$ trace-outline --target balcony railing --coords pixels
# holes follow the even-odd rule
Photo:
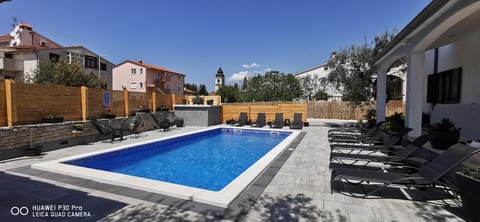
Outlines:
[[[23,71],[23,60],[12,59],[8,58],[0,58],[0,70],[13,71]]]

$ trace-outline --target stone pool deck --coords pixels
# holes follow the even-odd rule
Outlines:
[[[89,211],[90,217],[77,218],[73,217],[62,219],[73,221],[116,221],[120,220],[137,221],[217,221],[223,218],[227,221],[401,221],[464,221],[457,215],[458,209],[457,202],[438,192],[411,190],[401,191],[397,189],[385,190],[380,197],[367,199],[355,198],[341,193],[331,192],[329,161],[330,148],[327,139],[327,132],[331,123],[343,123],[338,120],[310,120],[310,127],[304,127],[303,139],[290,150],[285,152],[248,190],[242,199],[237,201],[230,211],[162,196],[123,187],[112,186],[92,181],[30,169],[29,165],[34,163],[105,149],[119,145],[104,142],[67,148],[49,152],[39,157],[25,157],[0,161],[0,217],[13,221],[48,221],[61,218],[22,216],[12,216],[9,211],[14,207],[48,204],[82,205],[84,212]],[[129,138],[121,145],[198,130],[205,128],[189,126],[167,132],[153,131],[142,133],[138,139]],[[260,194],[256,203],[252,208],[248,198],[249,194]],[[357,186],[346,189],[358,190]],[[406,195],[413,199],[408,201]]]

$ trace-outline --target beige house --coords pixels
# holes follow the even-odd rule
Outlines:
[[[184,95],[184,87],[185,75],[178,72],[174,71],[158,66],[147,64],[142,61],[134,61],[128,60],[119,64],[113,68],[113,76],[112,80],[113,84],[112,90],[121,90],[126,89],[133,92],[147,92],[147,87],[160,93]]]
[[[33,31],[32,26],[21,22],[10,34],[0,36],[0,79],[13,79],[20,82],[28,82],[31,78],[34,70],[40,62],[47,61],[53,61],[64,60],[70,63],[75,62],[79,63],[84,71],[93,73],[107,82],[107,88],[111,89],[112,85],[112,69],[114,64],[83,46],[69,46],[65,47],[49,39],[38,33]]]

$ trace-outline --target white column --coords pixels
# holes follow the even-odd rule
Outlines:
[[[408,59],[407,76],[407,84],[406,105],[406,109],[405,122],[406,126],[414,129],[410,132],[410,136],[416,137],[421,135],[422,131],[422,113],[424,101],[424,81],[425,73],[424,68],[425,58],[425,54],[422,50],[421,52],[415,52],[409,55]]]
[[[387,78],[386,77],[387,75],[385,70],[381,69],[382,70],[379,70],[377,74],[376,91],[376,116],[377,122],[381,121],[385,121],[386,107],[386,97],[387,97],[386,93],[386,89],[387,81],[386,83]]]

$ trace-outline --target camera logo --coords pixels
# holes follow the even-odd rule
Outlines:
[[[15,206],[11,207],[10,212],[13,216],[21,215],[24,216],[28,215],[29,211],[30,210],[26,207],[24,206],[20,207]]]

